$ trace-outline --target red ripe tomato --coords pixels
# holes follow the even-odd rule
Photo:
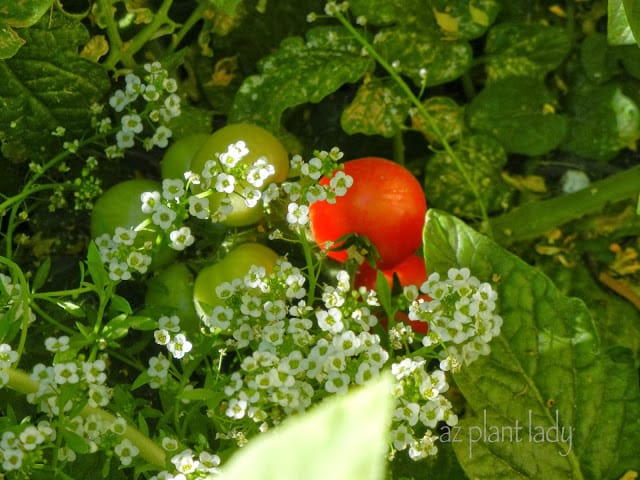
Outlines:
[[[415,285],[419,288],[427,279],[427,274],[424,259],[417,255],[411,255],[399,264],[387,270],[381,270],[391,287],[395,273],[401,286],[404,287],[411,285]],[[375,289],[377,273],[369,264],[365,262],[360,267],[355,278],[355,287],[363,286],[369,289]],[[403,312],[398,312],[395,316],[396,322],[401,321],[410,325],[415,333],[425,334],[429,331],[427,322],[409,320],[408,316]],[[431,299],[426,295],[421,295],[426,301]]]
[[[422,231],[427,205],[422,187],[413,174],[399,164],[378,157],[367,157],[344,162],[344,172],[353,178],[353,184],[348,190],[345,196],[339,197],[333,205],[325,201],[314,202],[310,207],[310,214],[312,234],[321,248],[326,249],[326,242],[333,242],[350,232],[366,236],[377,249],[380,255],[379,268],[388,269],[398,264],[418,249],[422,240]],[[328,255],[336,260],[345,261],[348,257],[346,251],[329,251]],[[325,184],[329,183],[329,179],[323,178],[320,183]]]

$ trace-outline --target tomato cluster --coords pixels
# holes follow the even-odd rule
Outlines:
[[[343,250],[335,250],[337,240],[350,233],[366,236],[375,247],[379,255],[378,266],[382,269],[388,269],[398,264],[411,255],[420,247],[422,240],[422,229],[427,206],[424,193],[420,184],[413,174],[399,164],[378,157],[368,157],[344,162],[344,173],[353,178],[353,184],[344,196],[338,197],[334,203],[323,201],[314,202],[310,208],[310,214],[312,233],[319,246],[324,249],[331,245],[328,256],[340,261],[345,261],[348,253]],[[331,180],[327,178],[323,178],[320,183],[327,184]]]
[[[312,233],[320,248],[326,250],[328,256],[339,261],[345,261],[348,256],[347,250],[339,249],[342,237],[349,234],[359,234],[367,237],[378,253],[377,267],[382,271],[391,287],[395,273],[401,286],[415,285],[420,286],[428,277],[423,259],[415,254],[422,242],[422,230],[427,207],[425,196],[420,184],[412,173],[397,163],[379,157],[366,157],[344,162],[344,172],[353,179],[353,184],[344,196],[337,198],[335,202],[317,201],[310,206],[310,214]],[[364,262],[360,267],[355,285],[375,289],[376,270]],[[426,333],[426,324],[419,322],[410,322],[417,333]],[[322,178],[321,183],[330,183],[330,178]]]

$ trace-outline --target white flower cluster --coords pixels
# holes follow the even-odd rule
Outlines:
[[[169,77],[167,72],[158,61],[143,65],[146,73],[143,79],[133,73],[125,75],[125,88],[116,90],[109,100],[109,104],[117,114],[121,114],[116,135],[116,145],[107,146],[106,153],[109,158],[123,157],[125,150],[134,146],[136,139],[141,140],[143,146],[147,151],[155,147],[165,148],[172,133],[168,125],[171,120],[181,114],[181,101],[177,93],[177,84],[175,80]],[[96,126],[99,132],[109,131],[112,127],[112,120],[109,116],[96,121]],[[152,133],[145,136],[145,129],[150,125],[154,129]],[[96,107],[94,111],[99,114],[100,108]]]
[[[10,368],[18,361],[19,357],[18,353],[12,349],[12,347],[8,344],[4,343],[0,345],[0,388],[4,387],[9,382],[9,377],[7,371]]]
[[[343,271],[338,274],[337,287],[325,286],[322,306],[314,309],[306,304],[305,278],[301,271],[285,260],[279,260],[269,276],[262,267],[253,267],[243,279],[220,285],[217,290],[218,295],[227,299],[227,306],[215,306],[203,323],[212,333],[228,335],[227,348],[245,351],[239,370],[233,373],[224,391],[228,399],[226,403],[226,416],[236,419],[249,418],[258,423],[268,422],[275,424],[290,414],[306,410],[317,396],[346,392],[350,385],[361,384],[377,376],[390,356],[380,345],[380,337],[371,330],[377,321],[370,308],[378,304],[375,294],[369,291],[364,297],[350,289],[349,275]]]
[[[14,282],[10,276],[0,273],[0,322],[17,322],[22,321],[22,318],[25,313],[25,302],[22,298],[22,290],[21,286],[18,282]],[[36,318],[28,304],[26,312],[30,322]]]
[[[171,464],[174,466],[175,472],[163,471],[151,477],[150,480],[182,480],[209,479],[218,477],[221,472],[219,468],[221,460],[218,455],[203,451],[197,454],[190,449],[188,449],[177,452],[178,442],[165,436],[162,441],[162,447],[169,453],[175,452],[170,459]]]
[[[283,193],[282,197],[287,204],[286,220],[293,229],[304,228],[309,222],[309,205],[317,201],[326,201],[330,203],[335,203],[337,197],[344,196],[353,183],[353,178],[341,171],[338,162],[344,155],[336,146],[329,151],[316,151],[315,156],[306,162],[298,155],[291,158],[291,169],[300,173],[300,178],[291,182],[283,182],[281,188]],[[332,177],[328,183],[320,183],[321,177]]]
[[[26,422],[20,424],[17,429],[4,431],[0,437],[0,472],[24,471],[23,468],[25,464],[38,459],[39,454],[38,448],[45,443],[52,443],[56,438],[56,432],[48,421],[43,420],[36,425]]]
[[[189,216],[219,222],[224,220],[233,210],[232,195],[238,195],[250,208],[261,202],[266,209],[272,201],[278,200],[284,203],[287,209],[286,218],[292,229],[303,228],[309,223],[309,204],[322,200],[333,203],[337,197],[345,195],[348,189],[353,183],[353,178],[339,170],[338,162],[342,157],[342,152],[336,148],[327,151],[320,151],[306,163],[300,156],[294,156],[291,161],[291,168],[300,172],[300,179],[279,184],[271,183],[262,191],[264,184],[274,173],[274,168],[262,156],[251,165],[245,165],[241,161],[248,153],[245,142],[240,141],[228,146],[226,152],[215,155],[216,159],[207,161],[201,173],[185,172],[185,179],[163,179],[161,191],[144,192],[141,196],[141,210],[149,217],[136,227],[117,227],[113,234],[103,234],[95,239],[102,261],[106,264],[109,276],[113,281],[129,280],[133,273],[146,274],[151,263],[153,250],[161,247],[158,242],[139,239],[141,232],[148,234],[149,226],[163,233],[172,249],[181,251],[193,244],[195,240],[190,228],[182,224]],[[219,194],[216,211],[211,211],[210,194]],[[322,176],[332,176],[327,184],[318,183]]]
[[[95,239],[102,261],[107,265],[110,278],[115,281],[131,279],[132,272],[146,273],[151,263],[153,250],[160,248],[155,242],[146,240],[138,241],[137,236],[151,224],[167,238],[169,247],[180,252],[194,243],[195,239],[189,227],[182,224],[189,215],[204,219],[208,214],[208,204],[206,199],[193,195],[189,195],[188,186],[182,179],[165,179],[162,183],[162,192],[156,191],[150,191],[142,193],[140,199],[142,212],[149,217],[138,226],[129,228],[117,227],[113,235],[103,234]]]
[[[225,414],[234,420],[250,419],[259,424],[262,432],[290,415],[305,410],[320,399],[329,395],[346,393],[350,387],[364,384],[377,377],[384,368],[390,367],[397,380],[393,392],[397,406],[392,424],[393,448],[398,451],[408,449],[410,457],[416,460],[436,453],[433,430],[440,421],[455,425],[457,418],[450,403],[443,395],[449,388],[442,370],[430,371],[426,360],[421,357],[404,356],[385,348],[379,335],[373,331],[379,321],[373,313],[380,304],[374,291],[352,289],[349,275],[344,270],[337,273],[335,286],[324,285],[319,306],[312,307],[306,304],[307,292],[305,278],[301,271],[285,260],[280,260],[268,276],[262,267],[253,267],[245,277],[218,287],[217,294],[226,300],[226,305],[214,307],[210,315],[203,319],[204,326],[214,334],[227,336],[226,343],[228,350],[240,351],[240,368],[231,374],[225,389]],[[421,432],[422,437],[416,438],[416,431]]]
[[[154,336],[155,342],[159,345],[166,346],[170,354],[173,358],[180,359],[190,352],[193,346],[179,326],[180,320],[178,316],[173,315],[171,316],[161,316],[158,320],[158,328],[154,332]]]
[[[124,436],[128,425],[122,416],[112,420],[99,413],[91,413],[85,416],[81,415],[79,406],[86,405],[91,408],[100,408],[109,405],[113,392],[107,385],[107,366],[105,358],[88,361],[69,356],[69,336],[48,337],[45,341],[45,348],[60,357],[53,365],[35,364],[28,377],[39,386],[37,390],[26,395],[27,401],[38,406],[39,412],[48,418],[37,423],[23,422],[3,432],[0,438],[0,473],[19,470],[28,472],[32,466],[42,462],[42,449],[50,450],[54,448],[59,462],[74,462],[77,457],[77,451],[69,445],[56,445],[59,429],[63,428],[66,436],[73,434],[86,446],[87,452],[94,453],[100,450],[113,450],[123,466],[128,466],[139,452],[139,448]],[[0,386],[5,385],[9,379],[7,370],[17,361],[18,355],[8,344],[0,344]]]
[[[440,370],[428,371],[427,366],[427,359],[417,356],[405,358],[391,366],[391,371],[397,381],[392,392],[396,400],[396,405],[391,433],[391,438],[394,449],[400,451],[408,449],[408,453],[411,459],[418,460],[437,453],[437,448],[435,444],[437,437],[432,433],[439,422],[444,422],[451,426],[457,425],[458,416],[453,411],[450,401],[443,395],[449,388],[444,372]],[[416,435],[416,431],[421,431],[420,436]]]
[[[429,326],[429,333],[422,338],[423,345],[428,347],[443,344],[445,349],[441,354],[442,360],[439,367],[446,371],[451,370],[455,371],[463,366],[471,363],[481,355],[487,355],[490,351],[489,343],[495,336],[499,335],[502,324],[502,318],[496,312],[497,293],[488,282],[481,282],[470,274],[469,268],[453,269],[448,270],[447,278],[441,280],[439,273],[431,273],[419,291],[429,296],[430,300],[422,298],[414,300],[409,309],[409,319],[427,322]]]
[[[78,359],[71,361],[61,361],[48,366],[40,362],[33,367],[30,376],[31,380],[38,383],[38,391],[27,394],[27,399],[30,403],[39,405],[41,411],[52,417],[66,413],[74,407],[74,400],[83,399],[89,406],[94,408],[106,406],[110,402],[112,391],[106,384],[106,363],[104,359],[98,359],[91,362]],[[68,348],[68,337],[55,338],[51,337],[44,341],[48,350],[59,352],[65,352]],[[74,391],[75,396],[63,404],[60,403],[61,391],[68,386]]]

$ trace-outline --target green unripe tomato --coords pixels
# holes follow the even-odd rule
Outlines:
[[[216,159],[216,154],[222,154],[227,152],[229,146],[240,141],[244,142],[249,152],[239,161],[239,166],[250,167],[261,157],[270,165],[274,167],[275,173],[268,177],[259,189],[263,190],[271,183],[284,181],[287,177],[289,169],[289,160],[287,151],[279,140],[264,128],[250,124],[239,123],[227,125],[213,133],[202,145],[194,157],[191,166],[191,170],[196,173],[201,173],[207,161]],[[258,203],[255,207],[248,207],[240,195],[236,193],[229,196],[234,209],[227,217],[224,223],[231,226],[243,226],[250,225],[258,221],[263,215],[262,205]],[[228,195],[216,192],[209,197],[210,211],[216,211],[222,200]],[[249,185],[245,178],[238,184],[243,187]],[[240,191],[237,185],[236,192]]]
[[[166,151],[160,164],[161,170],[161,175],[163,179],[180,179],[184,180],[184,173],[192,169],[191,166],[193,158],[210,135],[201,133],[186,136],[174,141]]]
[[[214,307],[225,304],[225,300],[220,298],[216,292],[216,288],[224,282],[230,282],[236,279],[242,279],[249,271],[252,265],[264,267],[268,275],[271,272],[278,258],[278,254],[266,246],[256,243],[244,243],[234,248],[219,262],[203,268],[198,274],[195,281],[193,298],[196,311],[201,318],[210,314]]]
[[[176,262],[163,269],[154,277],[147,282],[147,289],[145,297],[145,306],[150,307],[161,307],[169,314],[178,316],[181,320],[180,324],[183,329],[190,333],[195,333],[199,331],[199,318],[195,310],[193,302],[194,275],[184,263]]]
[[[141,210],[142,203],[140,198],[143,193],[149,191],[163,191],[160,183],[152,180],[144,179],[133,179],[116,184],[104,192],[95,203],[91,216],[90,227],[92,239],[104,234],[113,235],[117,227],[135,227],[144,221],[149,216]],[[151,270],[172,263],[178,253],[167,245],[162,245],[159,250],[152,255]],[[136,235],[135,245],[142,246],[146,242],[154,242],[160,230],[157,226],[151,224]]]

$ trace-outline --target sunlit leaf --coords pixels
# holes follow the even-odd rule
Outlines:
[[[254,480],[327,480],[382,480],[384,476],[384,460],[388,442],[387,431],[392,411],[391,385],[388,376],[361,389],[329,400],[307,414],[287,419],[280,427],[255,439],[227,463],[223,472],[221,480],[244,480],[250,478]]]
[[[417,85],[433,86],[449,82],[458,78],[466,72],[470,65],[472,58],[471,46],[467,42],[445,40],[430,32],[423,32],[399,27],[382,30],[375,36],[374,45],[381,55],[400,72],[408,77]],[[420,73],[424,71],[425,77]]]
[[[558,27],[545,26],[540,24],[508,23],[501,23],[492,28],[487,35],[485,51],[487,58],[486,67],[488,78],[492,81],[512,76],[527,76],[541,79],[545,74],[558,67],[571,50],[571,41],[566,31]]]
[[[582,300],[564,296],[545,275],[455,218],[432,209],[427,214],[424,234],[425,258],[432,271],[445,272],[452,267],[466,267],[481,280],[495,282],[503,320],[502,333],[491,342],[491,352],[455,374],[456,384],[465,396],[470,413],[451,432],[458,433],[457,437],[441,435],[440,440],[451,442],[461,464],[470,478],[514,479],[571,478],[593,479],[618,478],[628,469],[637,467],[637,445],[640,440],[640,392],[637,372],[630,351],[622,348],[610,352],[603,349],[592,317]]]
[[[341,123],[343,130],[349,134],[361,133],[368,135],[380,135],[384,137],[391,137],[399,131],[408,115],[410,104],[406,97],[395,82],[388,80],[373,79],[360,86],[352,103],[344,109],[341,118]]]
[[[80,23],[61,15],[48,17],[36,25],[23,31],[22,36],[27,42],[13,58],[0,62],[0,137],[3,155],[14,162],[32,161],[44,157],[54,148],[59,148],[59,141],[50,134],[59,126],[65,127],[67,135],[73,138],[85,135],[90,127],[90,105],[102,99],[110,84],[106,71],[98,65],[78,55],[78,48],[90,38],[86,30]]]
[[[371,60],[360,55],[360,48],[353,43],[345,30],[338,28],[320,28],[309,31],[307,43],[301,37],[290,37],[284,40],[278,50],[263,60],[260,65],[261,73],[245,79],[236,96],[229,115],[229,122],[252,122],[273,131],[279,130],[281,116],[286,109],[306,103],[317,103],[346,83],[357,82],[371,66]]]

